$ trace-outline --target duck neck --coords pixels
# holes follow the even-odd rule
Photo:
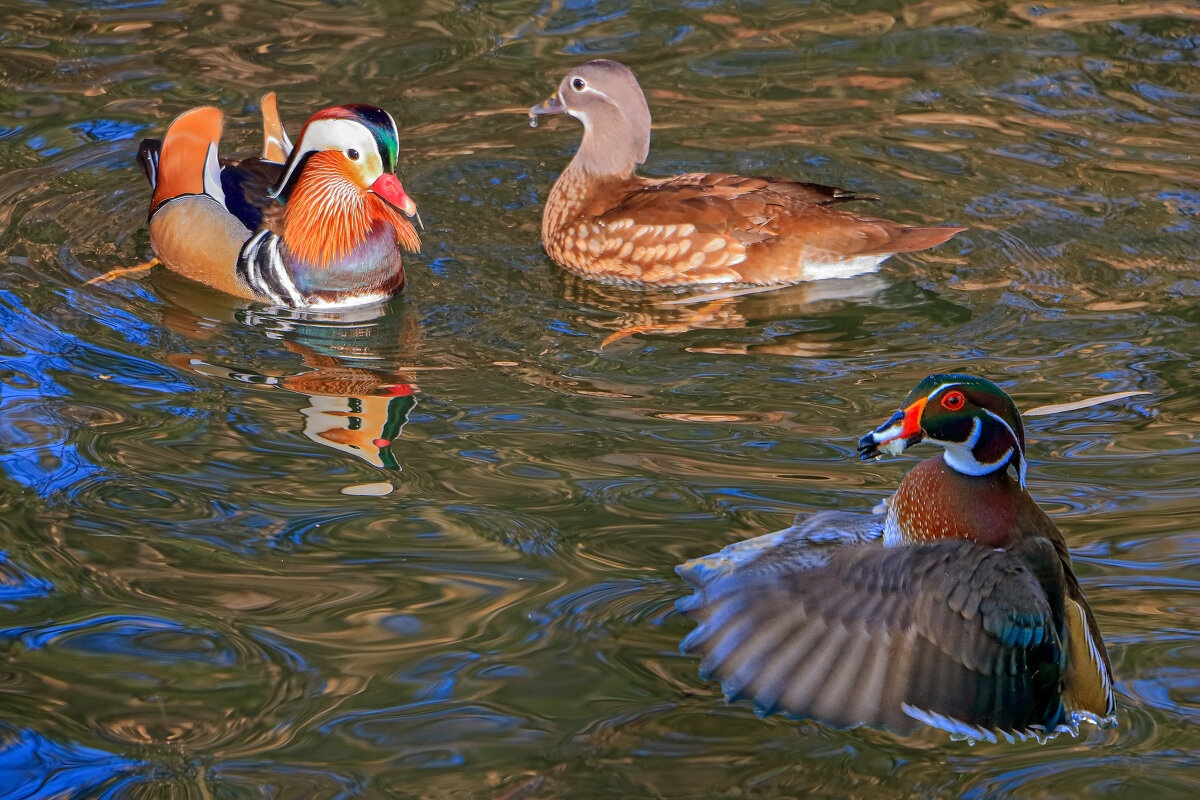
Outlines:
[[[597,201],[610,193],[612,187],[628,179],[632,174],[632,169],[625,176],[599,175],[589,172],[582,166],[577,155],[555,182],[551,190],[544,208],[542,227],[543,242],[550,242],[555,239],[551,233],[562,229],[581,216],[601,214],[609,208],[595,207]]]

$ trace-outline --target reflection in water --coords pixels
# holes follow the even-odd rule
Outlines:
[[[1187,3],[765,0],[754,3],[460,3],[294,0],[227,3],[0,0],[0,593],[0,797],[460,797],[468,799],[582,797],[1036,797],[1200,797],[1197,511],[1200,186],[1195,14]],[[1153,395],[1030,420],[1031,485],[1065,535],[1113,659],[1121,727],[1047,745],[975,745],[766,718],[723,704],[676,647],[690,626],[672,610],[686,589],[670,567],[816,510],[868,511],[897,485],[904,463],[855,464],[853,441],[923,375],[945,368],[1004,377],[1034,406],[1138,389]],[[911,225],[946,219],[970,229],[933,252],[889,259],[860,296],[820,297],[835,281],[704,304],[667,306],[680,295],[615,291],[570,280],[546,257],[538,239],[545,193],[574,148],[572,134],[530,131],[523,111],[568,69],[592,57],[612,57],[653,78],[654,143],[647,174],[699,171],[782,175],[879,194]],[[258,149],[257,103],[271,87],[289,109],[372,102],[397,115],[402,175],[421,199],[426,230],[406,296],[355,317],[294,316],[208,296],[166,272],[84,287],[87,277],[149,258],[144,184],[134,165],[138,142],[199,103],[227,109],[230,152]],[[402,421],[414,382],[423,390],[393,454],[404,471],[373,466],[386,419]],[[343,491],[375,481],[395,485],[385,497]],[[647,331],[600,349],[605,336],[636,325]]]
[[[304,418],[303,433],[312,441],[357,457],[376,467],[391,469],[400,469],[390,448],[399,437],[411,411],[416,405],[416,384],[395,382],[398,378],[368,370],[341,366],[332,358],[305,354],[304,362],[315,369],[293,375],[271,376],[214,365],[188,354],[169,354],[167,359],[172,365],[196,374],[208,377],[267,386],[278,386],[309,397],[309,406],[299,411]],[[291,343],[289,349],[298,347]]]
[[[306,396],[310,404],[300,411],[303,434],[313,442],[353,456],[381,469],[400,469],[392,449],[416,403],[417,386],[412,375],[364,366],[415,354],[420,331],[398,300],[334,313],[278,309],[268,313],[247,309],[246,304],[209,292],[196,292],[194,286],[168,275],[157,283],[172,305],[162,317],[169,328],[194,340],[206,341],[214,337],[214,327],[223,321],[232,328],[249,327],[268,341],[280,341],[285,351],[298,355],[307,369],[287,375],[256,370],[251,362],[239,367],[220,363],[216,357],[190,353],[167,354],[167,362],[182,370],[214,379],[281,388]]]
[[[782,286],[731,291],[633,292],[596,283],[571,275],[564,276],[566,299],[603,309],[619,316],[599,322],[597,326],[613,331],[598,346],[603,347],[635,334],[672,335],[700,329],[733,330],[820,313],[827,313],[841,304],[857,302],[865,303],[890,284],[879,274],[867,274],[845,279],[832,279]]]

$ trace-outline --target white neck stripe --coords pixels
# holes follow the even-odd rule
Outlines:
[[[1021,441],[1012,427],[1001,417],[989,409],[985,408],[983,410],[1007,429],[1012,437],[1012,448],[1010,448],[1010,453],[1014,447],[1018,454],[1019,463],[1018,468],[1020,484],[1024,488],[1026,480],[1026,472],[1027,466],[1023,451],[1021,451]]]

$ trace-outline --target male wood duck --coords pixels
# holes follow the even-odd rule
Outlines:
[[[748,697],[763,712],[815,718],[839,727],[870,725],[908,734],[922,722],[971,739],[1047,738],[1087,720],[1106,728],[1115,723],[1112,673],[1101,634],[1073,570],[1064,535],[1025,490],[1025,440],[1020,415],[1011,399],[992,382],[968,375],[937,374],[917,384],[899,411],[858,443],[862,459],[900,451],[925,439],[944,451],[911,469],[887,503],[886,516],[825,511],[786,530],[742,542],[676,568],[697,593],[676,603],[680,611],[700,624],[682,641],[682,650],[702,655],[701,675],[718,679],[729,698]]]
[[[223,126],[223,112],[211,106],[186,111],[171,124],[163,141],[146,139],[140,145],[137,162],[154,189],[150,210],[150,241],[158,259],[173,271],[229,294],[274,305],[303,308],[345,307],[380,300],[404,288],[400,250],[418,251],[418,235],[406,217],[414,216],[417,208],[395,175],[398,141],[396,124],[387,112],[369,105],[345,105],[320,110],[307,121],[294,149],[279,122],[273,95],[264,98],[264,156],[235,161],[217,159],[217,149]]]
[[[941,244],[965,228],[905,226],[885,219],[848,213],[832,206],[856,199],[876,199],[840,189],[770,177],[744,177],[721,173],[691,173],[664,179],[645,178],[634,172],[647,159],[652,121],[643,93],[633,73],[619,62],[601,59],[588,62],[570,71],[550,98],[529,110],[532,126],[539,115],[567,113],[583,121],[584,135],[580,149],[551,189],[543,214],[542,239],[549,257],[571,272],[610,283],[649,287],[669,287],[727,283],[770,285],[855,275],[875,270],[882,261],[895,253],[921,250]]]

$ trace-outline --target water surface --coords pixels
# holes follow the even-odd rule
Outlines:
[[[1186,3],[1040,5],[1026,2],[497,3],[127,3],[0,0],[0,403],[0,608],[0,797],[974,797],[1194,797],[1200,790],[1200,646],[1197,639],[1200,308],[1200,9]],[[887,416],[919,378],[934,370],[968,370],[997,380],[1025,407],[1135,389],[1145,396],[1028,421],[1031,490],[1066,533],[1118,674],[1119,728],[1046,744],[971,746],[930,730],[910,738],[756,716],[745,704],[728,705],[676,646],[690,626],[674,613],[676,563],[788,523],[797,511],[872,508],[928,449],[868,465],[853,460],[855,439]],[[742,298],[695,319],[696,308],[655,305],[665,297],[596,287],[562,274],[539,248],[540,204],[580,138],[572,119],[529,130],[523,110],[547,96],[570,66],[599,55],[624,60],[639,74],[656,120],[648,174],[712,169],[799,177],[882,196],[872,211],[909,223],[945,222],[971,228],[938,250],[890,259],[876,275]],[[258,100],[271,88],[293,133],[316,108],[370,101],[394,113],[401,131],[400,175],[425,219],[423,253],[410,259],[408,296],[343,318],[283,314],[208,293],[166,274],[85,286],[92,276],[148,259],[147,190],[133,163],[137,145],[187,108],[210,102],[227,112],[226,151],[251,153],[259,144]],[[606,335],[633,324],[663,328],[600,347]]]

